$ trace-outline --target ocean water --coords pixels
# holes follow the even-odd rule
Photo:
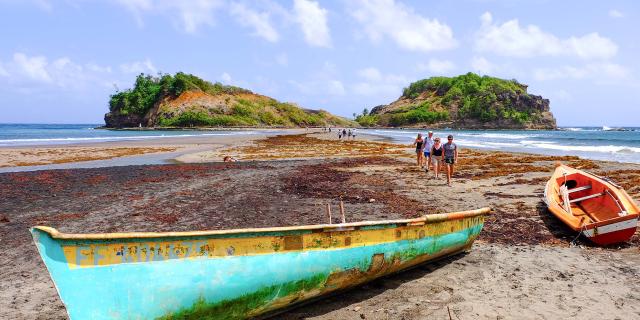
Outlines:
[[[57,145],[66,144],[89,143],[113,141],[124,141],[141,140],[154,138],[173,137],[210,136],[245,135],[258,134],[258,131],[246,130],[210,131],[186,130],[160,130],[124,131],[93,129],[102,125],[101,124],[0,124],[0,147],[15,146],[46,145]]]
[[[640,128],[629,127],[625,128],[593,127],[568,127],[557,130],[532,131],[514,130],[490,130],[482,131],[460,130],[434,130],[434,137],[441,137],[445,143],[447,135],[452,134],[457,145],[464,147],[469,147],[488,150],[513,151],[550,155],[573,155],[588,159],[640,163]],[[362,129],[361,132],[393,139],[395,141],[405,143],[412,143],[418,133],[426,134],[428,130],[404,129]]]
[[[558,130],[538,131],[506,130],[489,130],[483,131],[461,130],[434,130],[434,135],[445,139],[448,134],[453,134],[456,142],[459,146],[491,150],[511,151],[555,155],[574,155],[590,159],[640,163],[640,128],[577,127]],[[181,130],[118,131],[93,129],[100,124],[0,124],[0,147],[40,145],[54,145],[116,141],[126,141],[168,137],[212,136],[231,135],[248,135],[265,133],[257,130],[237,130],[215,131]],[[357,129],[360,132],[388,138],[401,143],[411,143],[418,133],[426,134],[427,130],[407,129]],[[269,134],[277,134],[279,131],[270,131]]]

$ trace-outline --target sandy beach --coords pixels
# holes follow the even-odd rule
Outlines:
[[[4,254],[0,259],[0,319],[66,319],[65,310],[31,239],[28,228],[35,225],[48,225],[65,232],[89,233],[123,231],[178,231],[297,225],[325,223],[324,206],[344,201],[348,221],[419,217],[424,214],[471,209],[490,205],[494,210],[470,252],[375,281],[360,287],[289,311],[276,317],[282,319],[640,319],[640,232],[629,243],[607,248],[595,247],[569,230],[547,211],[541,200],[543,186],[558,161],[611,177],[627,189],[632,198],[640,199],[640,165],[562,157],[462,149],[452,188],[443,177],[437,179],[417,167],[411,147],[360,135],[356,141],[337,141],[334,135],[298,130],[282,136],[202,137],[50,147],[0,149],[0,166],[16,166],[38,162],[45,164],[88,160],[79,156],[103,159],[137,156],[144,153],[175,154],[175,164],[127,166],[4,173],[0,175],[0,248]],[[241,161],[230,163],[220,162],[227,154]]]
[[[174,163],[176,158],[183,155],[195,154],[205,151],[211,151],[221,147],[234,145],[236,146],[243,145],[257,139],[262,139],[280,132],[291,134],[307,132],[303,129],[262,129],[260,130],[251,130],[252,134],[242,135],[205,135],[183,136],[169,136],[138,140],[129,140],[83,143],[75,143],[56,145],[43,145],[4,147],[0,147],[0,172],[20,171],[24,169],[33,170],[39,170],[52,168],[57,169],[80,167],[99,167],[127,164],[134,164],[138,161],[145,164],[152,163]],[[141,160],[142,156],[154,158],[150,160]]]

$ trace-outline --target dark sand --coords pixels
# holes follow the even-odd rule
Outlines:
[[[409,147],[363,141],[343,142],[320,139],[324,135],[271,138],[249,145],[221,150],[241,158],[266,158],[270,161],[140,166],[44,171],[0,174],[0,248],[3,253],[0,266],[0,319],[65,319],[66,314],[28,232],[30,225],[49,225],[65,232],[176,231],[295,225],[326,223],[323,205],[344,199],[348,221],[414,217],[427,213],[462,210],[486,206],[496,208],[471,252],[376,281],[362,287],[280,314],[276,319],[449,319],[449,311],[453,319],[625,319],[640,318],[640,274],[638,270],[640,238],[638,232],[630,243],[610,248],[595,248],[568,230],[546,211],[540,200],[543,185],[557,160],[613,176],[637,199],[639,194],[640,167],[636,165],[598,162],[578,159],[504,153],[500,154],[463,150],[461,163],[452,187],[447,187],[444,179],[435,179],[414,166]],[[296,146],[314,147],[313,152],[296,155]],[[311,159],[323,154],[331,155],[332,159]],[[300,158],[304,160],[282,160],[278,156]]]

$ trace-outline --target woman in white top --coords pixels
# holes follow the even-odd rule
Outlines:
[[[431,149],[434,145],[433,132],[429,131],[427,136],[424,140],[424,150],[423,165],[427,165],[426,166],[425,170],[428,172],[430,168],[431,164]]]

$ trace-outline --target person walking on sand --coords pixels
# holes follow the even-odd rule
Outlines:
[[[425,140],[424,145],[424,152],[423,163],[426,163],[426,167],[425,171],[429,171],[431,164],[431,150],[434,144],[433,133],[432,131],[429,131],[427,137],[423,140]]]
[[[447,173],[447,182],[448,186],[451,186],[451,178],[454,172],[454,166],[457,161],[458,155],[457,145],[453,141],[453,136],[449,134],[448,138],[448,142],[443,146],[444,150],[443,157],[446,167]]]
[[[422,134],[418,133],[417,137],[412,145],[416,147],[417,163],[418,167],[422,167],[422,163],[424,144],[424,139],[422,138]]]
[[[440,172],[443,160],[443,150],[440,138],[437,137],[434,139],[434,143],[430,150],[431,160],[434,170],[435,178],[439,178],[439,172]]]

